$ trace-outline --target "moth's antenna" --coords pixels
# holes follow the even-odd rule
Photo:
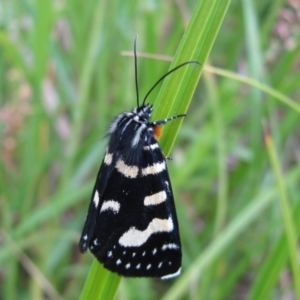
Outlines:
[[[143,103],[144,106],[146,100],[149,95],[160,82],[162,81],[169,75],[173,72],[182,67],[188,64],[192,64],[193,63],[201,65],[202,64],[197,61],[189,61],[185,62],[172,69],[162,76],[153,86],[148,92],[144,98]]]
[[[138,37],[138,35],[135,36],[134,45],[134,57],[135,73],[135,79],[136,91],[137,103],[137,107],[139,107],[139,94],[138,87],[137,70],[137,59],[136,48],[136,44]]]

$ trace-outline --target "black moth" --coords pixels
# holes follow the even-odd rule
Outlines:
[[[167,119],[149,122],[153,105],[145,104],[145,100],[153,89],[168,75],[186,64],[199,62],[193,61],[188,61],[171,70],[158,80],[145,97],[141,106],[139,100],[137,79],[136,39],[134,45],[135,71],[137,98],[137,107],[129,112],[121,112],[113,121],[108,128],[109,143],[96,180],[87,216],[79,243],[80,252],[85,252],[88,248],[107,269],[123,276],[136,277],[159,277],[163,279],[171,278],[180,274],[181,266],[181,245],[178,224],[171,185],[166,163],[166,158],[163,154],[157,141],[161,131],[160,126],[171,120],[186,115],[178,115]]]

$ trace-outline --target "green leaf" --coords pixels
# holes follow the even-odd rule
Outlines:
[[[230,2],[229,0],[221,1],[213,0],[215,1],[198,1],[197,5],[191,19],[187,29],[178,48],[172,63],[170,69],[175,67],[183,62],[191,60],[198,60],[203,66],[195,65],[188,65],[175,72],[167,78],[164,82],[154,105],[154,112],[153,119],[165,118],[167,116],[172,116],[183,113],[186,113],[192,98],[195,89],[197,85],[204,65],[207,59]],[[183,119],[179,119],[164,126],[164,136],[160,140],[160,144],[166,155],[170,153]]]
[[[121,277],[104,269],[102,265],[95,259],[92,265],[84,287],[81,295],[80,300],[90,299],[101,300],[109,300],[114,299],[121,279]]]

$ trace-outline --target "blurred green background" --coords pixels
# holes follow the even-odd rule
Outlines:
[[[157,59],[139,58],[139,94],[144,95],[158,78],[168,70],[170,63],[166,58],[174,55],[196,5],[196,0],[95,1],[0,0],[0,140],[1,162],[0,187],[0,299],[78,299],[87,276],[93,258],[91,254],[80,255],[77,245],[87,210],[93,185],[105,148],[105,130],[113,116],[136,105],[133,58],[122,54],[121,51],[132,51],[134,36],[139,34],[138,51],[158,55]],[[190,107],[171,154],[174,160],[168,163],[175,197],[183,247],[183,272],[178,279],[167,281],[144,279],[122,279],[116,299],[181,299],[300,299],[299,261],[297,257],[297,245],[300,229],[300,129],[299,125],[300,63],[300,6],[298,0],[241,0],[232,0],[212,50]],[[159,88],[148,99],[153,104]],[[291,100],[296,106],[284,104]]]

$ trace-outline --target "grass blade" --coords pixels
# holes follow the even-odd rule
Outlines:
[[[209,54],[229,4],[230,0],[222,1],[213,0],[215,1],[198,1],[190,22],[186,31],[178,48],[170,68],[173,68],[183,62],[191,60],[198,60],[203,66]],[[165,118],[167,116],[172,116],[177,114],[186,112],[190,103],[194,91],[201,75],[202,67],[196,65],[182,68],[167,78],[164,82],[154,105],[154,112],[153,119]],[[166,155],[170,153],[178,132],[180,125],[183,120],[179,120],[166,125],[164,129],[165,139],[164,137],[159,141]]]
[[[283,223],[287,240],[289,252],[290,264],[293,277],[294,287],[296,298],[300,300],[300,273],[298,257],[297,250],[298,252],[296,227],[292,215],[290,205],[289,203],[285,186],[281,169],[280,170],[279,161],[277,155],[270,132],[265,123],[264,126],[264,136],[270,159],[270,160],[275,177],[280,197],[280,201],[282,213]]]

